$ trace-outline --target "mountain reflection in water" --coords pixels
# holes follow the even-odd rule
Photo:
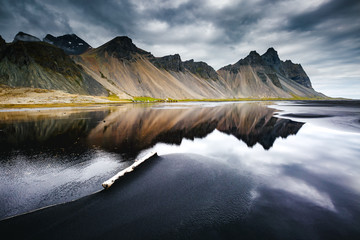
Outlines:
[[[0,144],[2,152],[7,152],[14,150],[28,151],[32,153],[45,151],[51,153],[68,152],[82,152],[94,148],[119,153],[126,159],[134,159],[141,151],[149,148],[160,142],[172,144],[180,144],[183,139],[203,138],[215,130],[232,135],[246,143],[250,148],[259,142],[265,150],[271,148],[278,137],[285,138],[290,135],[297,133],[304,123],[273,117],[275,110],[267,107],[260,103],[236,103],[219,105],[212,107],[196,107],[160,108],[141,105],[127,105],[123,106],[84,110],[68,109],[32,111],[24,112],[0,112]]]
[[[271,148],[277,137],[285,138],[290,135],[297,133],[303,124],[286,119],[280,119],[273,116],[275,110],[267,107],[259,103],[247,103],[245,104],[229,104],[221,105],[216,107],[171,109],[143,108],[121,108],[107,116],[98,126],[91,131],[88,137],[88,143],[108,150],[137,155],[141,150],[149,148],[160,142],[172,144],[180,144],[183,139],[203,138],[216,129],[224,133],[230,134],[243,141],[250,147],[254,146],[257,143],[261,144],[265,150]]]

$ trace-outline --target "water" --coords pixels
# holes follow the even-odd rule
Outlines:
[[[171,224],[162,224],[163,236],[169,238],[175,231],[178,237],[221,238],[232,238],[240,235],[249,238],[293,238],[305,239],[354,238],[360,234],[360,124],[360,102],[336,102],[218,103],[134,104],[85,108],[40,109],[28,111],[0,111],[0,219],[30,211],[50,205],[71,201],[101,190],[101,183],[117,172],[128,166],[140,155],[155,149],[161,157],[172,159],[172,153],[189,156],[191,160],[164,162],[164,169],[154,172],[148,183],[155,182],[161,190],[161,182],[182,182],[177,191],[185,190],[179,195],[173,189],[174,198],[158,199],[164,209],[156,208],[157,192],[147,193],[153,212],[147,214],[149,207],[143,209],[142,218],[157,222],[152,214],[165,215]],[[173,205],[178,207],[168,217],[164,211]],[[184,176],[192,180],[183,180]]]

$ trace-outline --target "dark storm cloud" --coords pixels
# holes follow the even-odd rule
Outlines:
[[[355,20],[359,23],[360,4],[360,0],[332,0],[324,3],[317,8],[311,11],[300,14],[294,17],[289,21],[288,28],[290,30],[305,31],[314,29],[319,25],[326,21],[332,21],[337,20],[342,21],[349,24]],[[360,32],[354,33],[359,37]]]
[[[50,2],[52,6],[56,6],[58,10],[62,10],[64,12],[69,12],[70,15],[78,20],[83,22],[87,24],[93,24],[99,26],[101,26],[106,29],[113,32],[119,32],[130,33],[134,30],[133,27],[134,27],[133,20],[135,20],[137,16],[133,9],[133,7],[131,3],[127,1],[118,1],[114,0],[110,1],[95,0],[91,1],[87,0],[70,0],[68,1],[58,1],[55,3]]]
[[[18,31],[22,31],[34,34],[51,30],[56,32],[61,31],[69,31],[72,29],[68,23],[68,18],[65,14],[54,11],[48,8],[43,4],[39,3],[35,0],[23,1],[12,0],[10,1],[1,1],[0,13],[0,25],[1,33],[8,40],[12,40],[12,39]]]
[[[132,22],[135,15],[131,4],[126,1],[105,1],[92,1],[79,0],[77,1],[68,1],[64,0],[56,1],[49,1],[31,0],[27,1],[13,0],[3,0],[0,10],[1,33],[9,42],[17,32],[22,31],[35,35],[40,38],[44,37],[46,33],[58,35],[74,32],[81,35],[82,33],[75,32],[77,25],[82,24],[88,28],[97,27],[101,27],[105,30],[114,34],[117,33],[130,34],[134,31]]]
[[[225,31],[226,35],[222,36],[222,40],[227,43],[238,42],[250,28],[265,16],[267,11],[280,0],[276,0],[268,1],[270,0],[254,1],[232,1],[231,5],[220,9],[215,5],[211,6],[208,5],[206,0],[200,1],[190,1],[180,5],[176,8],[164,8],[166,9],[159,8],[151,9],[144,15],[149,18],[155,18],[168,23],[172,26],[176,26],[180,24],[192,24],[206,21]]]
[[[326,38],[329,45],[338,43],[342,41],[346,41],[351,40],[353,46],[348,46],[354,54],[360,54],[360,1],[356,0],[332,0],[321,5],[312,11],[303,13],[291,18],[287,26],[287,30],[292,31],[303,32],[308,31]]]
[[[0,33],[7,41],[11,41],[17,32],[23,31],[41,38],[48,33],[58,36],[68,33],[75,33],[95,48],[118,35],[127,35],[140,47],[152,52],[156,56],[179,53],[184,60],[192,58],[207,62],[216,69],[245,57],[252,50],[257,50],[260,54],[270,47],[275,47],[283,59],[291,59],[295,62],[301,62],[313,81],[314,86],[320,86],[322,91],[331,95],[331,83],[347,78],[351,88],[360,88],[360,17],[360,2],[356,0],[261,0],[254,1],[246,0],[197,0],[121,0],[59,0],[55,1],[35,0],[0,0]]]

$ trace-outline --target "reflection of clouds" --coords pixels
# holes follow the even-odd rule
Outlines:
[[[298,179],[286,176],[280,176],[279,178],[275,178],[268,186],[268,187],[285,191],[298,196],[311,202],[318,206],[325,208],[332,211],[336,211],[334,206],[329,196],[325,193],[318,191],[317,189],[303,181]]]
[[[326,103],[319,104],[319,106],[313,105],[310,107],[305,104],[299,104],[288,102],[277,102],[276,105],[272,105],[269,107],[273,107],[281,111],[285,114],[290,113],[296,113],[293,117],[286,116],[282,116],[283,114],[279,114],[280,119],[281,117],[289,118],[295,121],[305,121],[314,125],[321,127],[326,127],[326,131],[340,131],[350,133],[348,134],[360,133],[360,125],[358,121],[360,116],[358,111],[358,107],[353,102],[353,105],[346,103],[342,104],[339,102],[335,102],[333,106],[329,107],[326,106]],[[320,115],[329,117],[324,117],[302,118],[301,113],[306,115],[311,114],[314,116]]]
[[[0,220],[4,217],[25,212],[49,205],[70,201],[92,193],[102,189],[101,184],[106,179],[117,172],[119,168],[124,168],[128,166],[129,162],[120,162],[118,155],[100,151],[83,154],[80,159],[67,162],[63,162],[61,158],[50,157],[45,154],[40,154],[36,156],[36,161],[29,159],[25,156],[19,155],[7,162],[0,164]]]
[[[281,190],[290,193],[316,205],[332,211],[336,211],[334,204],[331,198],[331,194],[337,194],[317,183],[319,179],[323,182],[329,182],[332,184],[341,186],[345,189],[352,189],[356,194],[360,194],[360,163],[357,158],[360,152],[359,141],[360,135],[326,129],[306,123],[296,136],[290,136],[286,139],[278,139],[272,148],[268,151],[265,150],[258,144],[251,148],[231,135],[224,134],[216,130],[203,139],[195,139],[194,141],[183,139],[181,146],[172,146],[164,144],[158,144],[154,147],[160,155],[171,153],[195,153],[216,158],[220,162],[229,166],[230,168],[237,169],[241,175],[250,177],[255,180],[256,184],[251,194],[255,200],[259,193],[256,190],[257,186],[264,186],[268,188]],[[291,171],[285,171],[285,168],[295,169],[298,168],[309,173],[315,180],[305,177],[300,174],[291,175]]]

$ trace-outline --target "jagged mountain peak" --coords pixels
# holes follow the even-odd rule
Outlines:
[[[216,71],[210,66],[206,63],[201,61],[200,62],[196,62],[192,59],[189,60],[184,62],[183,63],[185,68],[187,69],[194,74],[205,79],[209,79],[218,80],[218,75]]]
[[[115,42],[119,44],[132,45],[134,45],[135,46],[132,41],[132,39],[127,36],[118,36],[109,41],[110,44],[110,42],[115,43]]]
[[[175,54],[173,55],[167,55],[162,57],[158,57],[150,59],[150,60],[156,67],[170,71],[176,71],[174,72],[184,71],[184,65],[179,54]]]
[[[47,39],[52,40],[56,38],[56,37],[50,34],[47,34],[43,40],[45,41]]]
[[[23,41],[28,42],[38,42],[42,41],[38,38],[32,35],[25,33],[21,31],[17,33],[14,38],[13,42]]]
[[[272,68],[277,72],[282,75],[284,75],[284,70],[283,70],[281,61],[276,50],[272,47],[271,47],[261,56],[265,64],[266,64]]]
[[[133,43],[132,39],[126,36],[118,36],[96,49],[100,52],[100,53],[105,54],[105,52],[110,55],[117,58],[122,59],[130,60],[137,54],[152,57],[151,53],[143,50],[139,48]]]
[[[277,54],[277,52],[273,47],[269,47],[265,54]]]
[[[271,47],[261,56],[265,62],[274,63],[280,63],[280,59],[276,50],[272,47]]]
[[[75,34],[71,33],[73,34],[67,34],[60,36],[56,37],[50,34],[47,34],[43,40],[43,41],[54,45],[64,50],[65,53],[69,55],[78,55],[83,53],[92,47],[82,39]]]
[[[262,65],[263,63],[263,61],[260,55],[255,51],[251,51],[248,56],[243,59],[239,60],[237,64],[238,65]]]
[[[252,52],[251,50],[248,56],[260,56],[257,52],[256,50],[252,50]]]
[[[105,46],[111,50],[111,47],[115,47],[114,51],[115,50],[122,50],[135,52],[139,50],[138,49],[137,46],[133,43],[132,39],[126,36],[117,36],[100,47]]]

